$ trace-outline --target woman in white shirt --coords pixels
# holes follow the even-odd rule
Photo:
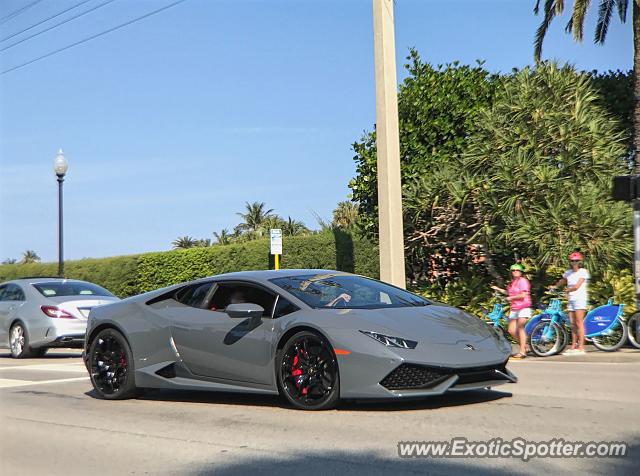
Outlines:
[[[582,254],[576,251],[569,255],[570,268],[563,275],[563,276],[552,288],[562,285],[566,285],[566,290],[568,294],[568,303],[567,307],[571,323],[572,343],[572,347],[563,353],[567,354],[584,354],[584,344],[585,340],[584,325],[584,319],[588,303],[588,286],[589,274],[588,270],[582,267],[583,258]]]

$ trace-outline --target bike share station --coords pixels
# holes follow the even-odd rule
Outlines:
[[[640,349],[640,207],[640,175],[614,177],[612,198],[616,200],[632,203],[634,208],[634,275],[637,307],[638,311],[627,320],[624,315],[624,303],[614,303],[612,298],[605,304],[590,310],[584,318],[585,338],[599,350],[610,352],[618,350],[628,342],[636,348]],[[526,323],[525,330],[530,348],[536,356],[545,357],[562,353],[570,341],[571,333],[569,317],[562,311],[560,296],[557,292],[548,305],[540,307],[541,312],[531,317]],[[501,323],[506,319],[504,312],[504,300],[497,294],[495,295],[500,302],[494,304],[492,311],[486,314],[490,326],[507,337]]]
[[[611,352],[620,349],[628,340],[635,347],[640,348],[640,343],[638,339],[640,320],[637,313],[627,322],[624,321],[624,304],[615,304],[611,298],[606,304],[591,310],[587,313],[584,320],[585,332],[585,338],[599,350]],[[545,357],[562,353],[570,341],[570,322],[568,316],[562,311],[561,300],[557,296],[550,301],[549,306],[540,306],[541,312],[531,317],[526,323],[525,330],[530,348],[536,356]],[[506,337],[505,332],[501,324],[505,316],[503,303],[495,303],[491,312],[487,314],[488,323]]]

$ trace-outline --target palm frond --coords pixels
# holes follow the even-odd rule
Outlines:
[[[584,29],[584,23],[587,11],[591,3],[591,0],[575,0],[572,17],[572,31],[574,39],[579,42],[583,41]],[[607,0],[609,1],[614,2],[615,0]],[[603,2],[608,1],[606,0],[602,0]]]
[[[628,5],[628,0],[617,0],[617,6],[618,14],[620,19],[622,23],[626,22],[626,18]]]
[[[556,0],[545,0],[544,9],[544,18],[536,32],[534,43],[534,59],[537,63],[541,60],[542,46],[547,32],[553,19],[556,14]],[[539,6],[537,2],[535,12],[536,10]]]
[[[604,43],[614,8],[616,4],[616,0],[601,0],[599,8],[598,21],[596,26],[594,38],[594,42],[602,44]]]

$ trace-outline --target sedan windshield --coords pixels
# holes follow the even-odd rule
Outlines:
[[[70,281],[54,281],[52,282],[36,283],[32,285],[43,295],[47,297],[78,296],[103,296],[114,297],[111,293],[105,289],[97,285],[88,282]]]
[[[417,295],[376,280],[352,275],[322,274],[309,274],[271,279],[270,281],[298,298],[311,307],[316,308],[376,309],[383,308],[422,306],[429,305],[429,301]]]

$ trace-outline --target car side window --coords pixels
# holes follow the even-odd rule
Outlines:
[[[2,285],[1,287],[0,285],[0,301],[4,301],[4,292],[6,288],[6,285]]]
[[[273,317],[278,318],[297,311],[300,309],[285,298],[280,295],[277,302],[275,308]]]
[[[260,305],[264,310],[263,317],[271,317],[272,312],[275,302],[275,295],[259,287],[241,283],[218,283],[218,286],[209,304],[208,308],[213,311],[224,311],[229,304],[251,303]]]
[[[2,301],[25,301],[25,295],[21,288],[14,284],[7,284],[5,289],[2,295]]]
[[[209,282],[207,283],[200,283],[183,288],[176,293],[175,298],[178,302],[191,307],[200,308],[205,308],[207,298],[214,283]]]

